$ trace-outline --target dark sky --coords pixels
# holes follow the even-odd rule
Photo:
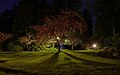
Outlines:
[[[21,0],[0,0],[0,12],[6,9],[11,9],[14,4],[16,4]],[[87,3],[89,6],[92,6],[94,2],[94,0],[81,0],[83,8],[87,7]],[[52,0],[50,0],[50,1],[51,1]]]
[[[21,0],[0,0],[0,12],[6,9],[11,9],[12,8],[14,4],[16,4]],[[91,6],[94,5],[94,0],[81,0],[82,4],[83,7],[81,8],[86,8],[87,6],[88,4],[91,10]],[[48,0],[50,1],[52,0]],[[93,11],[93,10],[92,9],[92,11]]]
[[[20,0],[0,0],[0,12],[1,12],[6,9],[11,9],[15,3],[16,4],[19,3]],[[93,10],[94,1],[96,0],[81,0],[82,4],[82,8],[84,9],[85,8],[89,8],[90,11],[93,16],[95,17],[94,12],[94,8]],[[50,1],[52,0],[47,0]]]
[[[0,0],[0,12],[1,12],[6,9],[10,9],[14,6],[13,5],[18,3],[20,1],[18,0]]]

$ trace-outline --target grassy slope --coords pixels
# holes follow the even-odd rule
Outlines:
[[[8,52],[2,53],[0,55],[0,75],[43,75],[47,74],[52,75],[86,75],[119,75],[120,73],[120,60],[102,58],[97,56],[96,53],[97,55],[98,50],[79,50],[77,51],[63,51],[59,53],[50,51],[40,52],[26,52],[12,53]]]

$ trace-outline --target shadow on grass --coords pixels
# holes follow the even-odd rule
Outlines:
[[[19,58],[29,56],[33,54],[31,53],[23,54],[16,52],[11,53],[13,52],[3,52],[0,56],[2,57],[13,58],[14,57],[15,58]]]
[[[41,70],[40,74],[38,73],[34,73],[21,70],[13,69],[8,68],[0,67],[0,72],[3,72],[12,74],[16,74],[20,75],[18,74],[23,75],[40,75],[42,72],[44,75],[44,71]],[[39,68],[42,68],[44,69],[44,66],[47,66],[48,69],[48,66],[54,65],[57,61],[58,60],[59,52],[56,53],[47,60],[43,61],[44,62],[38,63],[40,64],[36,66],[42,65],[43,66]],[[1,62],[3,62],[2,60]],[[4,60],[4,62],[5,62],[5,61]]]
[[[42,64],[49,65],[47,64],[51,65],[54,64],[58,61],[58,57],[60,52],[58,52],[56,53],[48,59],[40,63]]]
[[[40,59],[40,57],[49,55],[51,53],[46,53],[39,55],[31,54],[19,55],[14,56],[14,58],[20,59],[22,60],[25,59],[23,60],[28,59],[35,59],[39,57]]]
[[[0,68],[1,73],[2,72],[14,74],[18,74],[22,75],[20,74],[27,75],[39,75],[35,73],[32,73],[20,70],[12,69],[1,67]]]
[[[77,60],[81,60],[85,62],[82,64],[86,65],[97,66],[97,65],[100,66],[108,66],[113,64],[104,63],[93,61],[84,59],[84,58],[77,57],[68,53],[61,51],[72,58]]]
[[[9,60],[0,60],[0,63],[4,63],[8,61]]]
[[[28,58],[28,60],[32,59],[30,60],[35,59],[39,57],[40,59],[42,56],[46,56],[52,53],[44,53],[40,54],[30,53],[19,53],[21,54],[17,53],[12,53],[14,54],[10,53],[12,54],[6,52],[6,54],[4,54],[0,55],[0,57],[13,58],[20,60],[27,60]]]
[[[85,61],[89,61],[90,60],[86,60],[82,58],[79,58],[75,56],[68,53],[61,51],[70,57],[74,59]]]

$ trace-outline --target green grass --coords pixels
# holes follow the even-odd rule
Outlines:
[[[112,59],[108,59],[97,56],[97,52],[98,54],[99,50],[80,50],[74,51],[64,50],[59,53],[55,51],[48,51],[30,52],[6,52],[0,53],[0,75],[119,75],[120,73],[120,60]]]

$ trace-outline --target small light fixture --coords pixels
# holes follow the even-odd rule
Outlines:
[[[57,37],[58,40],[61,38]]]
[[[93,44],[93,48],[96,48],[98,46],[95,44]]]

